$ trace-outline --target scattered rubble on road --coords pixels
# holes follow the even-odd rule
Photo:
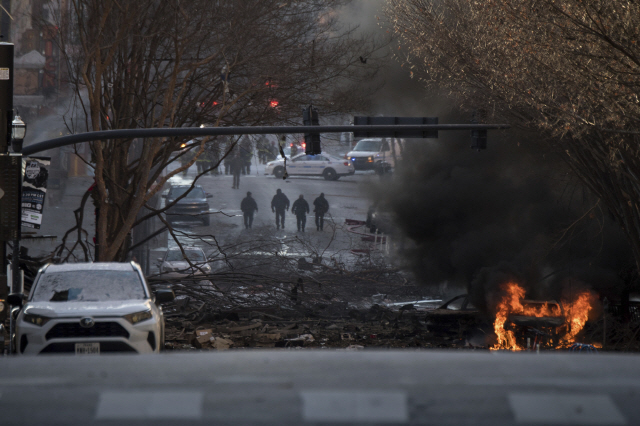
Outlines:
[[[451,337],[433,335],[424,321],[416,312],[402,315],[375,305],[367,311],[348,311],[346,317],[330,319],[310,318],[299,315],[287,315],[289,312],[277,312],[290,319],[274,319],[272,314],[263,315],[258,311],[253,311],[248,315],[238,316],[237,320],[225,319],[210,322],[204,321],[200,325],[193,321],[167,320],[166,349],[215,349],[222,350],[232,348],[342,348],[349,349],[366,347],[387,348],[473,347],[468,341]]]
[[[293,285],[255,285],[226,290],[210,290],[196,291],[192,285],[176,285],[176,293],[181,294],[173,305],[166,307],[166,349],[180,350],[185,349],[220,350],[246,348],[341,348],[350,350],[368,348],[486,348],[485,338],[467,339],[475,333],[474,324],[464,322],[453,328],[451,334],[434,332],[425,315],[427,302],[434,306],[441,304],[439,299],[417,298],[424,289],[407,283],[385,284],[385,294],[379,292],[381,283],[364,288],[342,282],[330,284],[327,279],[323,284],[305,284],[306,288]],[[231,300],[243,305],[224,308],[224,304]],[[407,303],[397,301],[404,298]],[[373,294],[365,295],[366,290]]]
[[[448,289],[450,299],[438,286],[426,287],[418,285],[410,274],[395,266],[382,253],[371,251],[358,255],[349,249],[344,257],[309,246],[304,240],[297,241],[296,249],[290,249],[296,242],[287,241],[287,245],[271,237],[252,238],[240,241],[214,259],[218,264],[211,274],[168,281],[159,276],[149,280],[158,285],[171,285],[177,296],[174,302],[164,306],[166,322],[166,350],[232,350],[258,348],[328,348],[353,350],[364,348],[423,348],[496,349],[495,317],[482,312],[473,306],[463,290]],[[581,338],[587,344],[602,342],[604,334],[614,336],[611,326],[603,335],[604,321],[587,323]],[[612,348],[628,348],[627,341],[635,341],[634,328],[629,328],[630,337],[615,334],[615,342],[608,336]],[[536,324],[525,323],[527,332],[546,333]],[[529,338],[535,347],[545,339]],[[520,319],[516,312],[511,318],[517,323]],[[609,316],[607,324],[612,324],[613,316]]]

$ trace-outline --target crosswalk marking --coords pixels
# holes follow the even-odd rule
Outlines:
[[[552,393],[513,393],[508,395],[509,403],[517,423],[589,425],[627,425],[626,420],[607,394],[574,394]]]
[[[303,403],[302,412],[304,421],[317,422],[330,422],[353,423],[361,422],[374,423],[405,423],[409,419],[406,392],[400,391],[346,391],[337,390],[309,391],[302,391],[301,395]]]
[[[109,419],[121,420],[126,419],[200,419],[202,415],[202,410],[204,394],[200,392],[186,391],[182,392],[172,391],[104,391],[100,395],[95,418],[104,420]]]

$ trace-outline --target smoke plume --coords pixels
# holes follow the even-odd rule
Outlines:
[[[402,162],[393,179],[381,181],[376,192],[380,209],[388,211],[406,240],[399,257],[412,269],[419,280],[428,285],[440,285],[444,282],[467,288],[476,304],[487,307],[492,291],[507,280],[515,280],[528,288],[528,297],[543,298],[557,298],[568,283],[586,285],[608,294],[620,287],[619,272],[632,265],[630,253],[621,232],[586,189],[579,184],[562,162],[534,138],[518,135],[516,131],[490,132],[488,150],[480,152],[471,150],[469,132],[450,133],[440,132],[440,139],[408,141]],[[462,117],[449,117],[445,122],[466,122]]]

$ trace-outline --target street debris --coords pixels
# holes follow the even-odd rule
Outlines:
[[[418,285],[412,275],[392,264],[383,255],[370,252],[355,255],[353,250],[345,251],[346,257],[334,252],[330,255],[302,242],[292,251],[293,242],[288,241],[288,248],[279,241],[269,237],[257,240],[255,233],[251,240],[241,241],[211,260],[213,273],[171,280],[161,276],[150,280],[157,285],[170,285],[178,297],[172,302],[163,306],[166,322],[165,349],[172,350],[322,349],[412,348],[416,349],[439,348],[470,350],[509,349],[498,345],[496,313],[477,310],[463,290],[449,289],[449,296],[435,288]],[[522,300],[525,311],[513,309],[506,313],[504,327],[523,351],[566,350],[574,339],[558,347],[559,330],[564,328],[566,315],[530,314],[527,309],[563,307],[559,303]],[[614,333],[610,326],[607,331],[603,320],[585,322],[579,339],[598,348],[606,336],[615,349],[629,347],[625,342],[634,341],[636,328],[630,327],[627,334]],[[615,320],[613,315],[608,315],[606,324],[613,324]]]
[[[409,284],[403,280],[392,283],[386,282],[384,297],[380,296],[379,288],[382,284],[371,284],[367,289],[353,284],[333,283],[325,278],[319,283],[301,285],[297,279],[291,284],[241,286],[225,290],[200,290],[183,282],[173,287],[180,296],[175,302],[165,307],[166,325],[166,349],[216,350],[262,348],[338,348],[350,350],[369,348],[452,348],[472,349],[487,345],[470,345],[465,339],[470,333],[457,327],[452,335],[435,334],[426,320],[425,310],[416,308],[414,304],[397,302],[400,298],[410,301],[434,299],[417,299],[422,288]],[[291,288],[299,290],[292,298]]]

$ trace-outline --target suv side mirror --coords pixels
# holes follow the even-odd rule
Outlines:
[[[19,315],[22,308],[23,307],[20,307],[16,306],[12,308],[10,314],[14,321],[16,321]]]
[[[154,291],[154,293],[156,297],[156,303],[159,304],[170,302],[174,300],[175,298],[175,294],[173,290],[169,288],[162,288]]]
[[[23,303],[26,298],[25,294],[19,293],[13,293],[8,295],[7,300],[8,304],[12,306],[15,306],[22,307]]]

